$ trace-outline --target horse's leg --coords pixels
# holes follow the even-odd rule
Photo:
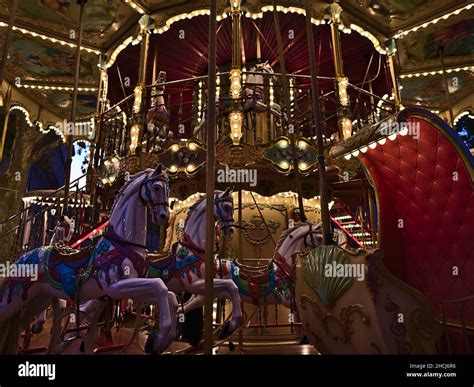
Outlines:
[[[52,297],[48,295],[38,295],[33,301],[29,303],[29,306],[22,317],[22,326],[29,326],[30,322],[37,316],[36,320],[31,328],[32,333],[37,334],[41,333],[46,319],[46,312],[48,307],[51,303]]]
[[[213,288],[216,295],[217,295],[223,291],[226,291],[227,295],[232,301],[232,318],[230,324],[230,331],[233,332],[240,324],[243,316],[241,306],[239,292],[237,286],[232,279],[214,279],[213,284]],[[187,286],[186,291],[193,294],[197,294],[204,295],[205,291],[205,281],[201,279]]]
[[[104,288],[105,293],[110,297],[114,299],[124,299],[131,298],[137,301],[143,302],[147,304],[158,304],[160,309],[159,325],[160,330],[154,337],[153,347],[156,352],[161,353],[166,349],[165,345],[169,341],[173,324],[173,320],[176,320],[176,316],[171,315],[169,303],[168,289],[162,280],[158,278],[148,279],[150,278],[131,278],[118,281]]]
[[[44,309],[37,315],[36,320],[32,325],[31,328],[32,333],[37,334],[41,333],[43,329],[44,324],[46,320],[46,315],[49,304],[44,307]],[[28,323],[28,321],[25,322]]]
[[[169,337],[168,338],[164,345],[164,348],[168,348],[171,344],[176,338],[177,319],[176,317],[171,319],[171,324]],[[178,304],[176,296],[173,292],[168,292],[168,298],[171,316],[176,316],[177,314]]]
[[[8,300],[9,289],[6,284],[2,284],[3,297],[0,303],[0,330],[1,334],[0,339],[0,354],[13,354],[17,353],[20,331],[24,326],[22,323],[22,317],[25,313],[31,315],[28,311],[32,304],[30,301],[34,300],[41,292],[42,288],[40,283],[35,283],[27,290],[27,297],[24,298],[22,292],[15,292],[9,303]],[[22,311],[23,306],[27,307]],[[40,312],[37,309],[36,313]]]
[[[204,299],[205,301],[204,295],[194,294],[192,294],[191,298],[187,301],[183,305],[179,307],[179,312],[177,313],[183,313],[185,314],[200,307],[204,305]]]

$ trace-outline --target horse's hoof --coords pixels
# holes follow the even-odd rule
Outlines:
[[[223,326],[221,331],[219,335],[219,339],[225,339],[230,333],[230,322],[228,321],[226,321]]]
[[[37,321],[32,325],[31,330],[31,332],[34,334],[38,334],[42,332],[45,321]]]
[[[144,346],[145,353],[152,355],[156,355],[158,354],[156,350],[155,352],[154,346],[154,342],[155,334],[149,334],[146,340],[145,347]]]

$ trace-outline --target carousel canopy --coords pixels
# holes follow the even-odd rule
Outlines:
[[[353,84],[376,77],[381,82],[374,82],[374,93],[383,94],[388,91],[385,54],[387,40],[395,37],[402,92],[402,102],[406,105],[421,105],[436,111],[445,111],[448,105],[442,73],[443,66],[447,72],[449,93],[453,105],[466,97],[473,86],[472,66],[474,62],[474,10],[469,1],[399,0],[341,0],[343,28],[341,45],[344,56],[345,72]],[[158,69],[167,71],[167,80],[183,78],[205,74],[207,70],[207,51],[208,5],[206,1],[116,0],[88,0],[85,15],[77,115],[83,118],[90,117],[95,112],[101,64],[111,68],[110,93],[111,102],[131,93],[136,82],[139,50],[136,39],[139,31],[138,21],[143,14],[150,14],[153,20],[150,50],[157,50]],[[6,81],[15,82],[16,89],[41,108],[61,118],[69,117],[71,106],[76,43],[80,8],[75,1],[37,0],[23,0],[19,2],[6,71]],[[256,36],[261,35],[261,57],[273,66],[278,65],[275,32],[270,11],[272,7],[270,1],[243,1],[242,36],[242,60],[250,64],[256,59]],[[281,26],[288,72],[307,75],[309,66],[306,44],[302,1],[276,1],[282,14]],[[334,75],[329,27],[323,24],[313,26],[320,76]],[[218,65],[229,63],[231,56],[231,22],[225,14],[229,2],[222,0],[217,3],[221,20],[218,26]],[[11,12],[11,0],[0,0],[0,29],[6,30]],[[314,21],[328,22],[327,2],[314,2]],[[130,85],[123,89],[118,78],[118,68],[124,77],[130,77]],[[179,31],[185,29],[186,39],[180,39]],[[292,39],[287,33],[288,29],[295,31]],[[4,43],[5,33],[0,36],[0,44]]]

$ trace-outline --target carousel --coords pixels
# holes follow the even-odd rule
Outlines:
[[[474,347],[474,97],[474,3],[456,0],[348,0],[332,1],[220,0],[203,1],[113,0],[41,1],[0,0],[1,61],[0,66],[0,190],[3,204],[0,213],[0,353],[5,354],[308,354],[471,354]]]

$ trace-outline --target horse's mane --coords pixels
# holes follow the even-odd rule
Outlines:
[[[122,186],[118,192],[114,200],[114,202],[111,208],[111,212],[113,211],[120,198],[124,195],[125,192],[132,183],[145,174],[153,170],[149,168],[145,170],[137,173],[131,176],[130,177]]]
[[[187,212],[184,225],[186,226],[190,217],[190,216],[195,209],[206,199],[206,195],[204,194],[205,195],[201,195],[195,203],[190,206]]]
[[[295,224],[294,227],[290,228],[287,229],[282,232],[279,238],[276,246],[276,250],[278,250],[289,235],[293,232],[300,227],[311,224],[309,223],[303,222],[299,222]]]
[[[204,194],[202,195],[201,195],[197,201],[189,207],[186,217],[185,222],[185,227],[191,214],[206,198],[206,195]],[[214,195],[223,193],[223,191],[214,191]]]

